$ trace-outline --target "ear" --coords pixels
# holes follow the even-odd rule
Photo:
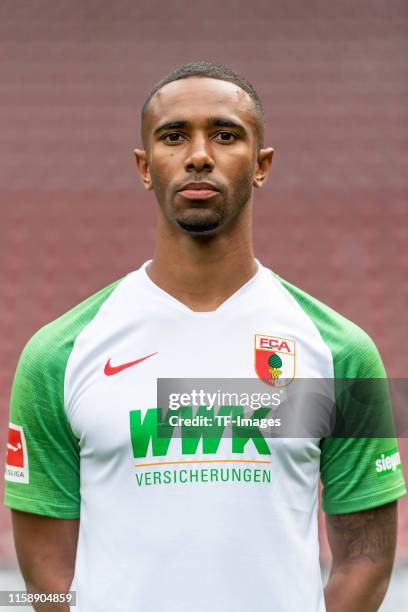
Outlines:
[[[264,149],[260,150],[257,155],[257,159],[255,173],[253,181],[253,187],[260,188],[266,180],[269,172],[272,161],[274,151],[271,147]]]
[[[140,178],[146,190],[152,190],[152,182],[148,165],[147,154],[145,150],[134,149],[134,153],[137,167]]]

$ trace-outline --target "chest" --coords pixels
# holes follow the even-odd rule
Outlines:
[[[155,475],[161,481],[165,473],[199,468],[205,477],[220,478],[219,469],[239,470],[235,478],[243,479],[244,468],[249,478],[277,480],[285,473],[300,484],[316,478],[320,451],[317,438],[281,439],[272,437],[259,425],[245,436],[236,425],[237,418],[257,414],[260,419],[273,419],[276,414],[276,398],[281,391],[278,378],[289,380],[299,377],[329,377],[330,365],[323,344],[294,317],[280,320],[263,308],[237,316],[177,318],[167,315],[111,319],[89,329],[78,340],[68,366],[65,388],[67,416],[80,444],[82,466],[90,479],[99,474],[136,478],[139,473]],[[197,419],[194,426],[186,426],[175,418],[169,423],[169,416]],[[274,369],[281,372],[276,380]],[[269,397],[269,409],[264,408]]]

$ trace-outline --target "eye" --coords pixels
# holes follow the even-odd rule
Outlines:
[[[237,139],[236,135],[230,132],[223,131],[225,132],[219,132],[216,136],[217,139],[221,141],[227,143],[232,142]]]
[[[162,140],[169,144],[177,144],[181,142],[182,136],[180,133],[170,133],[164,136],[160,139]]]

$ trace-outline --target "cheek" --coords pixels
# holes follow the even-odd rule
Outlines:
[[[220,156],[216,156],[216,162],[220,164],[229,175],[234,175],[239,176],[243,174],[247,175],[253,171],[256,154],[251,146],[247,143],[242,142],[230,147],[225,147],[225,152],[222,150],[218,152]]]
[[[254,173],[254,161],[252,156],[247,154],[245,155],[237,156],[230,160],[228,167],[228,175],[230,179],[232,188],[236,185],[238,189],[243,185],[252,184]]]
[[[179,166],[180,162],[178,162],[176,154],[172,151],[169,151],[164,154],[152,156],[153,159],[151,160],[149,165],[151,174],[155,181],[160,183],[162,185],[171,181],[171,177],[173,177],[176,169]]]

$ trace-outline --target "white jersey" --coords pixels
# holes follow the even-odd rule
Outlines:
[[[76,593],[76,612],[300,612],[321,612],[325,610],[320,570],[317,518],[319,473],[322,477],[324,510],[335,513],[350,512],[384,504],[402,495],[405,491],[394,439],[322,439],[318,437],[290,438],[224,435],[221,420],[215,438],[189,437],[178,420],[174,426],[158,405],[158,379],[255,379],[264,383],[265,393],[278,397],[283,379],[288,385],[292,379],[384,375],[376,349],[364,332],[324,305],[285,282],[259,263],[257,274],[213,312],[195,312],[155,285],[146,273],[146,264],[104,289],[41,330],[30,340],[21,357],[13,388],[6,476],[6,506],[58,518],[81,518],[73,589]],[[171,417],[218,416],[222,413],[204,396],[198,397],[200,408],[194,410],[192,398],[172,393]],[[392,456],[394,469],[384,468],[384,477],[379,478],[375,462]],[[240,407],[224,408],[224,416],[242,416]],[[272,405],[257,414],[267,417],[275,413]],[[346,362],[349,372],[340,370]]]

